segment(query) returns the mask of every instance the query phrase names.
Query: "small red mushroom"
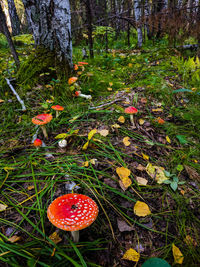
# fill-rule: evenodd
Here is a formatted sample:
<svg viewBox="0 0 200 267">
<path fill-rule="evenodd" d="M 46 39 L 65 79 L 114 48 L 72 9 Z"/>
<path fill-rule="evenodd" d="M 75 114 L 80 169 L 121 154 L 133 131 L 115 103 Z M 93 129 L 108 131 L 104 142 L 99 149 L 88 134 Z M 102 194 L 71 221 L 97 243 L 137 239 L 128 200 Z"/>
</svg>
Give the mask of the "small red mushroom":
<svg viewBox="0 0 200 267">
<path fill-rule="evenodd" d="M 38 138 L 34 140 L 33 144 L 36 148 L 40 148 L 38 147 L 42 146 L 42 140 Z"/>
<path fill-rule="evenodd" d="M 53 105 L 51 108 L 56 111 L 56 119 L 58 117 L 59 113 L 59 111 L 63 111 L 64 109 L 65 108 L 59 105 Z"/>
<path fill-rule="evenodd" d="M 47 211 L 47 215 L 50 222 L 57 227 L 63 230 L 67 231 L 71 231 L 74 242 L 79 242 L 79 230 L 83 229 L 87 227 L 94 222 L 98 214 L 98 207 L 96 203 L 89 197 L 81 194 L 71 193 L 72 194 L 67 194 L 59 197 L 52 202 L 49 206 Z"/>
<path fill-rule="evenodd" d="M 32 119 L 32 123 L 37 124 L 35 125 L 40 125 L 43 132 L 45 138 L 48 138 L 47 132 L 46 131 L 45 124 L 49 123 L 52 119 L 53 118 L 51 114 L 40 114 L 38 115 L 33 118 Z"/>
<path fill-rule="evenodd" d="M 92 96 L 90 95 L 86 95 L 81 93 L 81 91 L 75 91 L 75 95 L 78 97 L 80 97 L 88 99 L 92 99 Z"/>
<path fill-rule="evenodd" d="M 135 114 L 139 111 L 135 108 L 136 107 L 130 106 L 126 108 L 125 108 L 124 112 L 127 114 L 130 114 L 130 120 L 134 128 L 136 128 L 133 117 L 133 114 Z"/>
</svg>

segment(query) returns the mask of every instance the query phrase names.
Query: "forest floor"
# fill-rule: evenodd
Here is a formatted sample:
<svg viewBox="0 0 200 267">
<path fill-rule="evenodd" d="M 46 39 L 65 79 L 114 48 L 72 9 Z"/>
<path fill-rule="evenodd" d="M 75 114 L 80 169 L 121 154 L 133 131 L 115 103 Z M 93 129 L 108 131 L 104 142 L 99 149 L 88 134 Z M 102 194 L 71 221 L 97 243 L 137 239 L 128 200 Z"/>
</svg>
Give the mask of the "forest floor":
<svg viewBox="0 0 200 267">
<path fill-rule="evenodd" d="M 141 50 L 125 50 L 113 49 L 106 54 L 96 55 L 94 59 L 87 60 L 88 64 L 81 66 L 71 75 L 78 78 L 76 83 L 81 92 L 92 96 L 91 101 L 74 95 L 75 88 L 66 84 L 66 92 L 62 87 L 59 80 L 47 71 L 38 74 L 38 83 L 32 86 L 30 80 L 17 84 L 14 80 L 13 85 L 25 103 L 26 111 L 21 111 L 21 106 L 5 82 L 4 78 L 16 77 L 13 61 L 6 46 L 0 49 L 1 58 L 0 83 L 0 112 L 1 116 L 0 143 L 0 215 L 0 265 L 5 266 L 125 266 L 141 266 L 148 258 L 157 257 L 164 259 L 172 266 L 199 266 L 200 240 L 200 206 L 199 202 L 200 184 L 200 132 L 199 88 L 190 84 L 189 78 L 183 75 L 178 67 L 180 52 L 160 45 L 148 48 Z M 76 244 L 71 242 L 69 233 L 55 228 L 49 221 L 46 214 L 49 204 L 57 197 L 71 192 L 70 186 L 73 181 L 73 192 L 87 195 L 96 201 L 99 208 L 99 215 L 93 224 L 80 232 L 80 241 Z M 40 128 L 36 136 L 45 142 L 46 147 L 34 148 L 32 142 L 36 129 L 32 122 L 32 118 L 41 113 L 52 113 L 54 119 L 47 125 L 48 139 L 44 139 Z M 17 47 L 21 62 L 25 62 L 27 55 L 33 51 L 31 44 Z M 133 106 L 139 110 L 134 116 L 135 127 L 131 124 L 129 115 L 123 111 L 129 106 Z M 62 105 L 64 109 L 57 118 L 50 107 L 57 104 Z M 74 64 L 81 60 L 80 49 L 74 49 Z M 58 147 L 58 140 L 67 139 L 67 146 L 63 148 Z M 135 205 L 139 201 L 148 206 L 137 209 Z M 135 256 L 138 260 L 132 261 Z"/>
</svg>

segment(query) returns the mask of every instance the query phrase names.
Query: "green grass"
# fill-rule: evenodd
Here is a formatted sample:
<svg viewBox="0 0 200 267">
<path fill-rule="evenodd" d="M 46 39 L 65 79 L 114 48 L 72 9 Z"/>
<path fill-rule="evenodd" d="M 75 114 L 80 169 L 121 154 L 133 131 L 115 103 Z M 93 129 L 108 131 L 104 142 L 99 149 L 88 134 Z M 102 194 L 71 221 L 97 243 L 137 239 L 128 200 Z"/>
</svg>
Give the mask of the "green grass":
<svg viewBox="0 0 200 267">
<path fill-rule="evenodd" d="M 147 46 L 143 52 L 137 51 L 132 55 L 126 51 L 124 56 L 117 52 L 95 56 L 94 60 L 88 60 L 89 64 L 79 77 L 78 82 L 83 93 L 93 95 L 93 100 L 89 101 L 66 95 L 64 90 L 57 91 L 64 84 L 57 82 L 51 90 L 42 83 L 42 89 L 37 85 L 30 90 L 25 87 L 15 87 L 25 102 L 28 112 L 22 113 L 20 105 L 7 87 L 1 87 L 1 99 L 5 100 L 0 104 L 1 120 L 0 141 L 0 189 L 1 193 L 0 204 L 7 205 L 6 210 L 1 212 L 0 223 L 0 261 L 9 266 L 100 266 L 110 256 L 110 267 L 117 263 L 120 267 L 125 262 L 121 258 L 127 247 L 127 241 L 134 249 L 140 244 L 144 250 L 140 252 L 141 256 L 140 263 L 144 262 L 149 256 L 158 256 L 173 264 L 172 243 L 179 247 L 184 256 L 184 266 L 199 266 L 199 247 L 189 246 L 184 241 L 187 235 L 199 243 L 199 183 L 190 179 L 185 169 L 179 173 L 176 165 L 189 166 L 200 172 L 199 158 L 200 154 L 198 133 L 200 129 L 199 112 L 198 108 L 199 96 L 192 93 L 172 93 L 182 85 L 182 76 L 177 71 L 176 67 L 171 65 L 170 58 L 174 54 L 173 50 L 163 48 L 160 43 L 160 49 Z M 99 215 L 94 223 L 87 229 L 81 231 L 79 244 L 75 244 L 71 241 L 69 233 L 56 229 L 48 220 L 46 214 L 48 206 L 54 198 L 66 193 L 66 173 L 80 188 L 78 192 L 91 196 L 99 205 Z M 32 117 L 43 112 L 52 112 L 50 108 L 52 104 L 45 101 L 54 98 L 54 103 L 65 106 L 65 110 L 46 127 L 50 138 L 45 141 L 47 148 L 34 149 L 31 144 L 32 137 L 36 130 L 31 121 Z M 163 167 L 171 173 L 178 175 L 179 179 L 186 182 L 175 193 L 168 185 L 158 184 L 147 175 L 146 171 L 137 169 L 138 163 L 145 167 L 149 163 Z M 122 166 L 131 169 L 132 184 L 125 192 L 121 189 L 116 169 Z M 130 126 L 129 116 L 123 113 L 127 98 L 140 110 L 135 117 L 138 127 L 134 131 Z M 138 217 L 133 212 L 133 206 L 138 200 L 147 202 L 153 214 L 146 217 Z M 56 135 L 69 132 L 79 129 L 78 134 L 68 137 L 68 145 L 66 150 L 60 150 L 57 145 Z M 108 136 L 104 137 L 98 134 L 93 137 L 87 150 L 82 150 L 83 145 L 87 142 L 87 135 L 92 129 L 101 127 L 109 130 Z M 116 220 L 120 218 L 135 229 L 130 232 L 120 232 Z M 97 110 L 89 108 L 124 96 L 124 100 Z M 48 237 L 56 231 L 63 240 L 57 245 Z M 148 186 L 139 186 L 136 180 L 137 175 L 148 180 Z M 75 48 L 74 62 L 81 61 L 80 48 Z M 7 74 L 6 66 L 1 65 L 1 82 Z M 125 148 L 122 139 L 129 136 L 131 145 Z M 22 239 L 12 244 L 8 239 L 15 235 Z M 187 142 L 183 144 L 177 139 L 177 135 L 183 135 Z M 162 126 L 155 121 L 160 116 L 166 121 Z M 83 166 L 85 162 L 96 158 L 96 164 L 89 163 L 88 167 Z M 125 124 L 117 122 L 120 115 L 125 117 Z M 55 158 L 47 159 L 45 153 L 51 153 Z M 171 138 L 171 144 L 166 142 L 166 134 Z M 138 123 L 142 117 L 146 123 L 142 125 Z M 117 129 L 111 126 L 117 123 L 121 126 Z M 143 158 L 142 153 L 149 156 L 149 160 Z M 146 98 L 147 103 L 142 103 L 140 98 Z M 161 107 L 162 111 L 154 112 L 154 110 Z M 39 129 L 38 137 L 43 138 Z M 7 54 L 3 57 L 8 60 Z"/>
</svg>

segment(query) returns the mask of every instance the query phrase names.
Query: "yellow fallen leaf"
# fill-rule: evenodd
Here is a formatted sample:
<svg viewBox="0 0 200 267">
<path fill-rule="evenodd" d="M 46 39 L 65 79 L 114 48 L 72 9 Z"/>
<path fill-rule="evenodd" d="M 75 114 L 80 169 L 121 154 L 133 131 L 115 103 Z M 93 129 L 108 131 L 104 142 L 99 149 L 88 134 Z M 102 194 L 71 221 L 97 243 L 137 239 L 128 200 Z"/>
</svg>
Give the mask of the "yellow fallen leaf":
<svg viewBox="0 0 200 267">
<path fill-rule="evenodd" d="M 10 241 L 12 243 L 16 243 L 16 242 L 21 240 L 21 237 L 16 235 L 14 235 L 7 240 Z"/>
<path fill-rule="evenodd" d="M 132 183 L 131 179 L 128 177 L 124 177 L 126 178 L 122 178 L 119 182 L 119 184 L 123 191 L 124 190 L 125 191 L 126 189 L 127 191 L 127 189 Z"/>
<path fill-rule="evenodd" d="M 82 149 L 85 150 L 88 148 L 89 142 L 88 140 L 83 146 Z"/>
<path fill-rule="evenodd" d="M 148 182 L 148 180 L 144 178 L 136 176 L 138 177 L 135 178 L 138 183 L 138 185 L 142 185 L 146 186 Z"/>
<path fill-rule="evenodd" d="M 119 175 L 120 179 L 127 178 L 129 175 L 130 177 L 131 171 L 130 170 L 124 167 L 117 167 L 116 170 L 117 174 Z"/>
<path fill-rule="evenodd" d="M 91 130 L 88 134 L 88 140 L 91 140 L 93 136 L 97 133 L 97 129 L 95 129 Z"/>
<path fill-rule="evenodd" d="M 152 109 L 153 112 L 163 112 L 163 109 L 162 108 L 158 108 L 156 109 Z"/>
<path fill-rule="evenodd" d="M 62 241 L 62 240 L 58 234 L 59 233 L 56 232 L 52 233 L 49 237 L 50 241 L 51 240 L 56 244 Z"/>
<path fill-rule="evenodd" d="M 133 64 L 131 63 L 129 63 L 128 66 L 130 68 L 132 68 Z"/>
<path fill-rule="evenodd" d="M 27 189 L 30 190 L 34 189 L 34 185 L 30 185 L 32 186 L 28 186 Z"/>
<path fill-rule="evenodd" d="M 114 124 L 110 127 L 115 128 L 117 128 L 115 129 L 120 128 L 120 125 L 118 124 Z"/>
<path fill-rule="evenodd" d="M 149 156 L 145 154 L 142 153 L 143 159 L 145 160 L 149 160 Z"/>
<path fill-rule="evenodd" d="M 97 160 L 98 159 L 91 159 L 90 162 L 91 164 L 95 165 Z"/>
<path fill-rule="evenodd" d="M 120 123 L 124 123 L 125 121 L 125 120 L 124 116 L 120 116 L 118 119 L 118 120 Z"/>
<path fill-rule="evenodd" d="M 89 161 L 85 161 L 82 165 L 84 167 L 88 167 L 89 165 Z"/>
<path fill-rule="evenodd" d="M 6 208 L 9 206 L 2 204 L 0 204 L 0 212 L 6 210 Z"/>
<path fill-rule="evenodd" d="M 70 123 L 74 122 L 76 120 L 81 116 L 79 115 L 76 116 L 69 120 Z"/>
<path fill-rule="evenodd" d="M 189 235 L 187 235 L 184 240 L 184 241 L 188 246 L 192 246 L 196 247 L 197 246 L 197 242 Z"/>
<path fill-rule="evenodd" d="M 109 82 L 109 86 L 112 87 L 113 86 L 113 82 Z"/>
<path fill-rule="evenodd" d="M 155 179 L 158 184 L 162 184 L 165 180 L 168 180 L 168 176 L 167 178 L 164 172 L 164 168 L 159 166 L 154 166 L 150 163 L 148 163 L 148 165 L 146 167 L 146 172 L 150 175 L 152 179 Z"/>
<path fill-rule="evenodd" d="M 183 255 L 178 247 L 176 247 L 173 243 L 172 245 L 172 249 L 175 265 L 177 263 L 178 264 L 182 264 L 184 259 Z"/>
<path fill-rule="evenodd" d="M 107 88 L 108 91 L 112 91 L 113 89 L 110 87 Z"/>
<path fill-rule="evenodd" d="M 127 250 L 123 256 L 122 259 L 128 260 L 136 262 L 138 262 L 140 258 L 140 254 L 135 250 L 131 248 Z"/>
<path fill-rule="evenodd" d="M 105 129 L 103 130 L 98 130 L 98 133 L 102 136 L 106 137 L 109 133 L 109 131 Z"/>
<path fill-rule="evenodd" d="M 134 212 L 137 216 L 142 217 L 144 217 L 151 214 L 151 212 L 147 204 L 143 202 L 139 201 L 138 200 L 134 206 Z"/>
<path fill-rule="evenodd" d="M 171 141 L 169 137 L 170 136 L 166 136 L 166 141 L 169 143 L 171 143 Z"/>
<path fill-rule="evenodd" d="M 66 133 L 60 133 L 62 134 L 58 134 L 55 138 L 56 139 L 65 139 L 66 138 L 68 134 Z"/>
<path fill-rule="evenodd" d="M 0 103 L 3 103 L 5 101 L 2 99 L 0 99 Z"/>
<path fill-rule="evenodd" d="M 124 137 L 123 140 L 123 142 L 125 146 L 129 146 L 131 143 L 129 141 L 130 138 L 128 137 Z"/>
<path fill-rule="evenodd" d="M 139 124 L 142 125 L 144 124 L 145 120 L 143 119 L 139 119 Z"/>
</svg>

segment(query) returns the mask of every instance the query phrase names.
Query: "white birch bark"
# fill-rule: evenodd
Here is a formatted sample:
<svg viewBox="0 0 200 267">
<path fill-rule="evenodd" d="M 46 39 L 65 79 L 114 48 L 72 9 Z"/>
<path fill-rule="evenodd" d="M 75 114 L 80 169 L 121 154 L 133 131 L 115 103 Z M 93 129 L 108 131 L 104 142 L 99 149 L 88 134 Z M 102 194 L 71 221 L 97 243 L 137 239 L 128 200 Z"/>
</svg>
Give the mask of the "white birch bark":
<svg viewBox="0 0 200 267">
<path fill-rule="evenodd" d="M 137 31 L 138 47 L 141 48 L 142 46 L 143 41 L 142 30 L 142 25 L 141 27 L 140 22 L 142 14 L 141 1 L 139 0 L 134 0 L 134 11 L 136 23 Z"/>
<path fill-rule="evenodd" d="M 55 50 L 61 60 L 66 59 L 70 67 L 72 67 L 72 51 L 71 28 L 71 20 L 70 7 L 69 0 L 23 0 L 24 7 L 26 12 L 27 20 L 32 31 L 36 46 L 43 46 L 51 50 Z"/>
</svg>

